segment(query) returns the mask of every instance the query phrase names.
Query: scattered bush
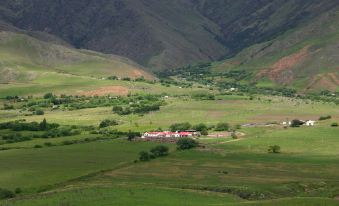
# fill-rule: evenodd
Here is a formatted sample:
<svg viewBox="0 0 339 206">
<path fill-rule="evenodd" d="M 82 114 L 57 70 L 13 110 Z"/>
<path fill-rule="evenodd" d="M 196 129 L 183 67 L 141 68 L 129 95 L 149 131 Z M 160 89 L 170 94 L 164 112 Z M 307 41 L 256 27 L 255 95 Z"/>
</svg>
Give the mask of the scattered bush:
<svg viewBox="0 0 339 206">
<path fill-rule="evenodd" d="M 148 152 L 143 151 L 139 153 L 139 160 L 141 161 L 145 161 L 143 162 L 148 161 L 150 160 L 150 156 Z"/>
<path fill-rule="evenodd" d="M 54 97 L 55 96 L 51 93 L 47 93 L 42 97 L 45 99 L 50 99 Z"/>
<path fill-rule="evenodd" d="M 17 194 L 18 194 L 22 193 L 22 189 L 20 188 L 16 188 L 14 192 Z"/>
<path fill-rule="evenodd" d="M 15 197 L 15 194 L 11 191 L 6 189 L 0 188 L 0 199 L 7 199 Z"/>
<path fill-rule="evenodd" d="M 102 123 L 99 124 L 99 128 L 105 128 L 106 127 L 118 125 L 118 122 L 115 120 L 111 120 L 107 119 L 100 122 Z"/>
<path fill-rule="evenodd" d="M 182 138 L 178 140 L 176 144 L 177 144 L 177 149 L 180 150 L 186 150 L 194 148 L 198 146 L 198 142 L 193 139 L 189 138 Z"/>
<path fill-rule="evenodd" d="M 281 147 L 277 145 L 273 145 L 275 146 L 270 146 L 268 150 L 269 153 L 280 153 Z"/>
<path fill-rule="evenodd" d="M 151 149 L 150 151 L 152 155 L 152 157 L 160 157 L 167 156 L 168 154 L 169 148 L 163 145 L 158 145 L 160 146 L 157 146 Z"/>
<path fill-rule="evenodd" d="M 50 142 L 45 142 L 44 145 L 48 147 L 50 147 L 55 146 Z"/>
<path fill-rule="evenodd" d="M 37 115 L 44 115 L 44 111 L 42 110 L 36 110 L 34 113 Z"/>
<path fill-rule="evenodd" d="M 323 116 L 319 117 L 319 121 L 327 120 L 332 118 L 331 115 L 326 115 L 328 116 Z"/>
<path fill-rule="evenodd" d="M 228 131 L 229 129 L 229 124 L 227 123 L 218 123 L 215 128 L 215 131 Z"/>
<path fill-rule="evenodd" d="M 14 106 L 10 104 L 6 104 L 5 102 L 4 106 L 4 110 L 13 110 L 14 108 Z"/>
<path fill-rule="evenodd" d="M 39 145 L 35 145 L 34 148 L 43 148 L 43 146 Z"/>
<path fill-rule="evenodd" d="M 331 124 L 331 127 L 338 127 L 338 123 L 336 122 L 335 122 Z"/>
<path fill-rule="evenodd" d="M 208 131 L 206 130 L 202 130 L 201 133 L 201 135 L 206 136 L 208 135 Z"/>
</svg>

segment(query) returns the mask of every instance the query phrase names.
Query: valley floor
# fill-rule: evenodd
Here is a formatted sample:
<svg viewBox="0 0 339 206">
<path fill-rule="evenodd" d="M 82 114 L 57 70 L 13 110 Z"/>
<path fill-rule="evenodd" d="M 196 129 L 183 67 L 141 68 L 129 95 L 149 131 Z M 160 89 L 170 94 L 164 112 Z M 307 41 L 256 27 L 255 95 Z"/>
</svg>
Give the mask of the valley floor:
<svg viewBox="0 0 339 206">
<path fill-rule="evenodd" d="M 236 129 L 245 135 L 235 142 L 231 137 L 211 138 L 202 137 L 198 140 L 203 147 L 186 151 L 178 151 L 175 144 L 163 143 L 170 148 L 169 155 L 146 162 L 134 161 L 139 158 L 139 153 L 160 144 L 156 142 L 128 142 L 125 137 L 115 138 L 103 138 L 101 134 L 92 134 L 85 131 L 75 135 L 52 138 L 35 138 L 31 140 L 11 143 L 2 142 L 0 146 L 0 188 L 14 191 L 19 187 L 21 191 L 14 198 L 0 201 L 1 206 L 40 206 L 133 205 L 265 205 L 286 206 L 315 205 L 331 206 L 339 205 L 339 129 L 330 125 L 339 121 L 339 113 L 338 106 L 332 103 L 325 103 L 271 96 L 257 96 L 253 99 L 246 95 L 221 95 L 215 92 L 216 100 L 194 100 L 188 95 L 199 88 L 184 90 L 176 95 L 169 95 L 159 110 L 141 115 L 132 114 L 123 116 L 112 113 L 112 107 L 103 107 L 68 110 L 46 110 L 43 116 L 31 115 L 18 109 L 0 110 L 0 122 L 5 122 L 24 119 L 28 122 L 36 121 L 40 122 L 44 117 L 49 122 L 64 125 L 87 126 L 97 127 L 103 119 L 113 119 L 119 121 L 119 125 L 108 127 L 113 130 L 143 132 L 159 128 L 167 129 L 172 123 L 187 122 L 193 124 L 204 123 L 208 125 L 214 125 L 220 122 L 227 122 L 232 126 L 254 124 L 250 127 L 243 126 Z M 331 119 L 320 121 L 313 127 L 285 128 L 279 123 L 294 119 L 316 119 L 324 115 L 331 115 Z M 276 154 L 267 153 L 267 149 L 273 145 L 279 145 L 282 153 Z M 2 135 L 15 133 L 9 130 L 0 130 Z M 155 85 L 152 92 L 156 93 L 160 85 Z M 169 88 L 168 94 L 175 89 Z M 165 87 L 159 90 L 167 92 Z M 23 135 L 30 132 L 22 132 Z"/>
</svg>

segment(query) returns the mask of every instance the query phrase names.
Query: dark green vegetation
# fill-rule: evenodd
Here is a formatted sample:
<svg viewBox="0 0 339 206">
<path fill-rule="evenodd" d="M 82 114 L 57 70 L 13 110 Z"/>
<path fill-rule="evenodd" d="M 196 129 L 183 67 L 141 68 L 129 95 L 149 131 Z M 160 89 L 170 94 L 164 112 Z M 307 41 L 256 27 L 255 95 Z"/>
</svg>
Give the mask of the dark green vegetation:
<svg viewBox="0 0 339 206">
<path fill-rule="evenodd" d="M 198 142 L 193 139 L 189 138 L 182 138 L 176 143 L 177 145 L 177 149 L 180 150 L 186 150 L 194 148 L 198 146 Z"/>
</svg>

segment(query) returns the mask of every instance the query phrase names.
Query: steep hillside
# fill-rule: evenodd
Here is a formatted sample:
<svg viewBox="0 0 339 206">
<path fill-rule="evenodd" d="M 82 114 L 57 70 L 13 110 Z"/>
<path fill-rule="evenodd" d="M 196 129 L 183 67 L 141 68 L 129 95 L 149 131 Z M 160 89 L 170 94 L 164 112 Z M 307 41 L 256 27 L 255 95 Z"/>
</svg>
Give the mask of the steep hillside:
<svg viewBox="0 0 339 206">
<path fill-rule="evenodd" d="M 111 0 L 61 0 L 57 1 L 51 0 L 4 0 L 0 2 L 1 19 L 25 30 L 42 31 L 58 36 L 78 48 L 82 48 L 129 57 L 135 61 L 154 70 L 176 67 L 200 61 L 211 61 L 234 55 L 239 51 L 253 44 L 270 40 L 289 29 L 297 27 L 301 24 L 309 21 L 338 5 L 338 0 L 302 0 L 298 1 L 292 0 L 257 0 L 253 1 L 243 0 L 236 1 L 226 0 Z"/>
<path fill-rule="evenodd" d="M 214 65 L 214 71 L 237 70 L 244 70 L 252 73 L 252 81 L 258 82 L 263 85 L 278 85 L 293 86 L 304 91 L 324 90 L 327 89 L 334 91 L 339 90 L 339 14 L 338 10 L 334 9 L 328 12 L 299 28 L 291 30 L 287 32 L 275 39 L 249 47 L 241 52 L 236 57 Z"/>
<path fill-rule="evenodd" d="M 29 82 L 37 79 L 42 75 L 49 73 L 59 73 L 78 76 L 98 77 L 106 77 L 114 75 L 122 77 L 138 77 L 143 76 L 146 78 L 154 78 L 148 73 L 143 71 L 141 67 L 131 61 L 121 57 L 111 56 L 84 50 L 78 50 L 49 42 L 39 40 L 25 34 L 3 31 L 0 34 L 0 83 L 8 83 Z M 45 38 L 46 38 L 46 35 L 40 35 Z"/>
</svg>

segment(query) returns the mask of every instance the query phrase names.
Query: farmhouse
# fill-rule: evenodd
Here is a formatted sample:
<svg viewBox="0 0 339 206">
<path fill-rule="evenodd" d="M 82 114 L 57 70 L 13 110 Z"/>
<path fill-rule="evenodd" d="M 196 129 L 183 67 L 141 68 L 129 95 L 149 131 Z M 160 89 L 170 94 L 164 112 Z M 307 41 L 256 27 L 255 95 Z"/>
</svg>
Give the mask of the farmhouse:
<svg viewBox="0 0 339 206">
<path fill-rule="evenodd" d="M 160 132 L 145 132 L 142 137 L 143 138 L 176 138 L 189 137 L 193 137 L 200 136 L 200 133 L 194 130 L 190 130 L 186 131 L 182 131 L 172 132 L 168 131 Z"/>
</svg>

